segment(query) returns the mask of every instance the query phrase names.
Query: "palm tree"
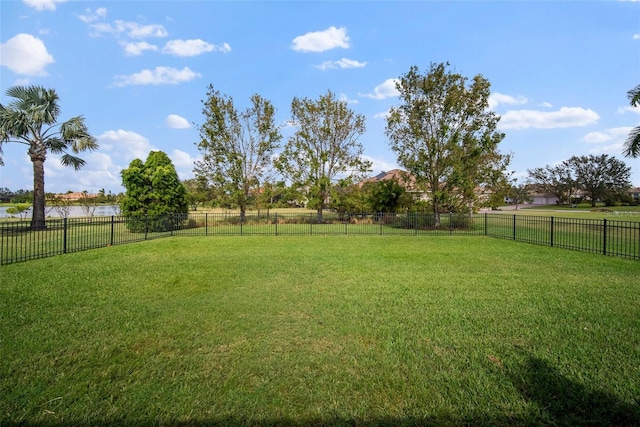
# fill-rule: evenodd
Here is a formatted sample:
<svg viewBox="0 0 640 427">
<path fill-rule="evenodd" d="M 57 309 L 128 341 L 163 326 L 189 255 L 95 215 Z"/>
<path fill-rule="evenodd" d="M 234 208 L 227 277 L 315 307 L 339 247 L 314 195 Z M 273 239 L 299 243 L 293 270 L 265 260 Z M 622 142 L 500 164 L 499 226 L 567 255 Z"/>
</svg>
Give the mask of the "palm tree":
<svg viewBox="0 0 640 427">
<path fill-rule="evenodd" d="M 632 129 L 625 143 L 623 153 L 625 157 L 632 157 L 634 158 L 640 156 L 640 125 Z M 629 100 L 631 105 L 635 107 L 640 107 L 640 85 L 637 85 L 635 88 L 627 92 Z"/>
<path fill-rule="evenodd" d="M 33 195 L 33 210 L 31 227 L 35 229 L 45 228 L 45 209 L 44 164 L 48 153 L 60 155 L 60 162 L 65 166 L 73 166 L 76 171 L 86 163 L 82 159 L 73 155 L 86 150 L 94 150 L 98 148 L 96 140 L 89 133 L 82 116 L 74 117 L 62 123 L 56 123 L 60 112 L 58 97 L 54 89 L 48 89 L 38 86 L 15 86 L 8 89 L 6 95 L 15 99 L 5 106 L 0 103 L 0 165 L 3 165 L 2 152 L 2 145 L 9 142 L 14 142 L 26 145 L 33 167 L 34 190 Z"/>
</svg>

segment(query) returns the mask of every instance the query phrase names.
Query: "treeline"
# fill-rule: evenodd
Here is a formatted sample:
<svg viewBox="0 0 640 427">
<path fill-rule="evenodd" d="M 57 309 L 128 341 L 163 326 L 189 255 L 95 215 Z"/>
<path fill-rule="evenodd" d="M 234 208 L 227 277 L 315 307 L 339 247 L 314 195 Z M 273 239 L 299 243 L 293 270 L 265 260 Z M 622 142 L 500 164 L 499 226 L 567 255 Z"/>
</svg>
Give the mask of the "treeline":
<svg viewBox="0 0 640 427">
<path fill-rule="evenodd" d="M 518 202 L 525 202 L 532 198 L 533 194 L 539 194 L 554 197 L 558 205 L 569 204 L 578 204 L 584 202 L 589 202 L 593 208 L 599 202 L 609 206 L 613 206 L 621 204 L 634 205 L 639 201 L 633 198 L 629 191 L 631 187 L 630 177 L 631 173 L 631 168 L 617 158 L 602 153 L 602 155 L 574 156 L 556 165 L 549 165 L 528 170 L 527 182 L 519 186 L 514 186 L 511 196 Z"/>
</svg>

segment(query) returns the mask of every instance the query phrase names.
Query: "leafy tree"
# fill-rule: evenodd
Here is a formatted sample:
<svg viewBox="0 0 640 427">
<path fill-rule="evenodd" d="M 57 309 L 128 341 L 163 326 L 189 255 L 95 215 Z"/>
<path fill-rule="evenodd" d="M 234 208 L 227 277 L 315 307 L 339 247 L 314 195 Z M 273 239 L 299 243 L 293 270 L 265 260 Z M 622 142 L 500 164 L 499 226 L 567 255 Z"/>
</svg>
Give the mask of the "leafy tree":
<svg viewBox="0 0 640 427">
<path fill-rule="evenodd" d="M 85 161 L 73 155 L 86 150 L 94 150 L 98 148 L 96 140 L 89 133 L 82 116 L 76 116 L 62 123 L 57 123 L 60 112 L 57 93 L 52 89 L 48 89 L 38 86 L 15 86 L 8 89 L 6 94 L 15 99 L 5 106 L 0 103 L 0 164 L 2 164 L 2 144 L 9 142 L 14 142 L 26 145 L 28 149 L 28 154 L 33 165 L 33 180 L 34 178 L 32 228 L 36 229 L 45 228 L 45 207 L 44 164 L 49 153 L 59 155 L 61 164 L 65 166 L 71 166 L 78 170 L 84 165 Z"/>
<path fill-rule="evenodd" d="M 341 217 L 346 214 L 367 212 L 367 203 L 364 189 L 352 182 L 354 181 L 347 179 L 340 179 L 337 184 L 332 187 L 331 192 L 331 206 Z"/>
<path fill-rule="evenodd" d="M 212 199 L 207 182 L 206 178 L 200 178 L 195 178 L 184 180 L 182 182 L 187 192 L 187 199 L 191 209 L 195 211 L 199 205 L 203 204 Z"/>
<path fill-rule="evenodd" d="M 563 204 L 570 201 L 571 197 L 576 186 L 571 165 L 566 161 L 554 166 L 546 165 L 546 166 L 527 170 L 528 174 L 528 182 L 535 188 L 549 195 L 552 195 L 558 199 L 559 204 Z"/>
<path fill-rule="evenodd" d="M 632 129 L 627 140 L 625 142 L 623 153 L 625 157 L 632 157 L 634 158 L 640 156 L 640 126 L 636 126 L 636 127 Z M 628 97 L 630 101 L 631 106 L 640 107 L 640 85 L 638 85 L 633 89 L 628 92 Z"/>
<path fill-rule="evenodd" d="M 7 208 L 6 213 L 12 215 L 19 215 L 21 220 L 25 219 L 27 214 L 31 207 L 29 204 L 17 204 L 17 205 Z"/>
<path fill-rule="evenodd" d="M 405 200 L 405 188 L 397 181 L 393 179 L 366 183 L 364 187 L 366 192 L 369 208 L 376 213 L 396 213 L 398 210 Z"/>
<path fill-rule="evenodd" d="M 272 164 L 272 157 L 282 137 L 279 128 L 275 123 L 275 109 L 271 102 L 256 94 L 251 97 L 251 106 L 241 112 L 236 109 L 232 98 L 222 94 L 210 85 L 208 91 L 203 110 L 205 121 L 199 128 L 201 140 L 197 145 L 203 156 L 201 161 L 197 161 L 194 169 L 196 177 L 203 178 L 220 189 L 223 196 L 230 205 L 239 207 L 243 219 L 253 193 L 257 191 L 261 184 L 268 167 Z"/>
<path fill-rule="evenodd" d="M 415 65 L 395 84 L 400 93 L 401 105 L 392 108 L 387 119 L 386 133 L 392 149 L 398 156 L 398 161 L 430 195 L 435 227 L 440 227 L 440 212 L 445 206 L 463 210 L 473 206 L 477 202 L 475 192 L 477 186 L 490 182 L 496 173 L 501 174 L 509 162 L 509 157 L 499 153 L 497 147 L 505 135 L 495 130 L 500 117 L 488 110 L 490 87 L 488 80 L 477 74 L 468 86 L 466 77 L 448 70 L 449 64 L 433 64 L 425 75 Z"/>
<path fill-rule="evenodd" d="M 179 179 L 173 164 L 168 156 L 163 151 L 151 151 L 144 163 L 139 159 L 133 159 L 128 168 L 121 171 L 122 181 L 126 191 L 121 201 L 122 214 L 130 218 L 128 225 L 132 231 L 143 231 L 143 227 L 147 227 L 151 231 L 163 231 L 172 228 L 172 221 L 161 217 L 173 214 L 188 214 L 188 206 L 186 189 Z"/>
<path fill-rule="evenodd" d="M 63 218 L 67 218 L 70 214 L 72 209 L 73 203 L 69 199 L 60 197 L 56 195 L 50 194 L 46 201 L 47 209 L 56 211 L 59 217 Z"/>
<path fill-rule="evenodd" d="M 317 100 L 294 98 L 291 105 L 292 113 L 292 122 L 296 129 L 295 133 L 290 137 L 281 154 L 276 161 L 277 168 L 292 182 L 294 186 L 303 190 L 309 202 L 308 206 L 317 209 L 318 220 L 322 222 L 322 212 L 329 202 L 332 187 L 337 178 L 352 180 L 362 177 L 370 170 L 371 163 L 362 159 L 363 147 L 357 140 L 365 131 L 365 117 L 349 109 L 346 102 L 339 99 L 329 90 L 325 95 L 321 95 Z"/>
<path fill-rule="evenodd" d="M 594 155 L 586 156 L 573 156 L 566 162 L 572 169 L 576 183 L 580 189 L 586 192 L 591 197 L 591 206 L 595 207 L 597 201 L 607 198 L 620 199 L 631 186 L 630 177 L 631 168 L 626 166 L 625 163 L 613 157 L 604 154 L 598 156 Z"/>
<path fill-rule="evenodd" d="M 0 202 L 9 202 L 11 199 L 13 195 L 13 192 L 8 188 L 0 188 Z"/>
<path fill-rule="evenodd" d="M 98 205 L 100 202 L 99 198 L 91 195 L 85 190 L 82 194 L 79 200 L 81 209 L 86 216 L 89 220 L 90 223 L 96 211 Z"/>
<path fill-rule="evenodd" d="M 515 206 L 517 211 L 519 203 L 520 204 L 532 202 L 533 198 L 530 191 L 530 187 L 525 184 L 513 184 L 509 192 L 508 196 L 511 201 Z"/>
<path fill-rule="evenodd" d="M 10 202 L 13 203 L 29 203 L 33 201 L 33 194 L 34 194 L 32 190 L 30 190 L 18 189 L 12 196 Z"/>
</svg>

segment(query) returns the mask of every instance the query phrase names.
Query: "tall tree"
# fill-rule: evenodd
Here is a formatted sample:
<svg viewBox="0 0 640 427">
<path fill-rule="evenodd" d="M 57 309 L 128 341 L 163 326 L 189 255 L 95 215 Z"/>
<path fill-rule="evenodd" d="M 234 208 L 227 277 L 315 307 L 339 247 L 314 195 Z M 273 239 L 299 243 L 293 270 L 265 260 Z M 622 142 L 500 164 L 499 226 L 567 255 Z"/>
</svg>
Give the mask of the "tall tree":
<svg viewBox="0 0 640 427">
<path fill-rule="evenodd" d="M 222 94 L 209 85 L 207 99 L 203 101 L 205 121 L 199 128 L 201 140 L 197 145 L 202 155 L 202 160 L 196 162 L 194 171 L 197 177 L 204 178 L 213 185 L 217 187 L 230 204 L 239 208 L 243 219 L 253 193 L 259 190 L 269 166 L 272 164 L 272 157 L 282 138 L 279 127 L 275 122 L 276 111 L 271 102 L 256 94 L 251 97 L 251 106 L 241 112 L 236 109 L 232 98 Z"/>
<path fill-rule="evenodd" d="M 625 143 L 623 153 L 624 157 L 632 157 L 634 158 L 640 156 L 640 126 L 636 126 L 636 127 L 632 129 Z M 633 89 L 627 92 L 628 96 L 631 106 L 640 107 L 640 85 L 638 85 Z"/>
<path fill-rule="evenodd" d="M 502 174 L 509 162 L 509 157 L 499 153 L 498 145 L 505 136 L 496 130 L 499 116 L 488 110 L 488 100 L 490 93 L 490 82 L 480 75 L 476 75 L 468 86 L 468 79 L 461 75 L 450 71 L 448 63 L 432 64 L 427 73 L 422 74 L 415 65 L 396 82 L 401 104 L 391 109 L 387 120 L 386 133 L 392 149 L 398 156 L 398 162 L 416 178 L 416 182 L 430 194 L 435 227 L 440 227 L 440 212 L 444 208 L 468 209 L 476 204 L 476 186 L 489 183 Z"/>
<path fill-rule="evenodd" d="M 317 210 L 318 220 L 322 222 L 322 213 L 329 201 L 331 190 L 337 179 L 355 180 L 362 177 L 370 171 L 371 163 L 362 159 L 363 145 L 357 140 L 365 131 L 365 117 L 348 108 L 346 101 L 340 100 L 329 90 L 317 100 L 294 98 L 291 105 L 292 113 L 292 122 L 296 129 L 295 133 L 290 137 L 282 152 L 276 161 L 277 168 L 296 186 L 303 189 L 311 207 Z"/>
<path fill-rule="evenodd" d="M 597 201 L 608 197 L 619 198 L 625 196 L 626 191 L 631 187 L 630 176 L 631 168 L 626 166 L 625 163 L 613 157 L 604 154 L 598 156 L 594 155 L 586 156 L 573 156 L 567 162 L 571 167 L 578 187 L 587 193 L 591 199 L 591 206 L 595 207 Z"/>
<path fill-rule="evenodd" d="M 45 193 L 44 164 L 49 153 L 60 156 L 60 163 L 65 166 L 71 166 L 78 171 L 86 162 L 73 154 L 88 150 L 94 150 L 98 148 L 96 140 L 90 134 L 82 116 L 73 117 L 66 121 L 58 124 L 58 118 L 61 112 L 58 103 L 58 96 L 54 89 L 48 89 L 38 86 L 13 86 L 6 91 L 7 96 L 15 99 L 6 105 L 0 104 L 0 165 L 3 165 L 2 152 L 2 144 L 10 142 L 14 142 L 26 145 L 28 149 L 28 154 L 33 166 L 33 201 L 32 228 L 36 229 L 45 228 Z"/>
<path fill-rule="evenodd" d="M 154 218 L 150 230 L 155 231 L 162 231 L 167 229 L 173 222 L 159 218 L 173 214 L 188 214 L 188 205 L 186 189 L 179 179 L 174 166 L 169 157 L 163 151 L 151 151 L 144 163 L 139 159 L 133 159 L 128 168 L 121 171 L 122 181 L 126 191 L 121 201 L 121 208 L 122 214 L 132 219 L 127 224 L 132 231 L 141 231 L 140 227 L 147 218 Z"/>
<path fill-rule="evenodd" d="M 527 170 L 528 174 L 528 183 L 532 185 L 536 190 L 544 192 L 548 195 L 552 195 L 557 198 L 560 205 L 570 200 L 576 186 L 571 165 L 566 161 L 554 166 L 546 165 L 546 166 Z"/>
</svg>

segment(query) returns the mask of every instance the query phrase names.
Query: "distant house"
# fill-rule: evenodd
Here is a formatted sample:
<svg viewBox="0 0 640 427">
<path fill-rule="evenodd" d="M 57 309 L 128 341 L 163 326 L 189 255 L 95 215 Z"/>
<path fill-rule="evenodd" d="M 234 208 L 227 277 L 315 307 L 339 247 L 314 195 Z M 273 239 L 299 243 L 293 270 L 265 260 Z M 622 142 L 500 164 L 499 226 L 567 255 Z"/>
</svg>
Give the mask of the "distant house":
<svg viewBox="0 0 640 427">
<path fill-rule="evenodd" d="M 536 193 L 532 194 L 532 204 L 535 205 L 555 205 L 559 204 L 559 200 L 557 196 L 549 194 L 539 193 Z"/>
<path fill-rule="evenodd" d="M 60 194 L 56 194 L 54 195 L 56 198 L 64 200 L 74 202 L 72 201 L 77 201 L 82 199 L 85 197 L 89 198 L 93 198 L 98 197 L 98 194 L 93 194 L 81 192 L 69 192 L 71 193 Z"/>
<path fill-rule="evenodd" d="M 413 196 L 414 200 L 428 200 L 428 195 L 422 190 L 418 188 L 415 177 L 407 172 L 399 169 L 394 169 L 387 172 L 383 171 L 380 173 L 359 183 L 360 188 L 367 183 L 393 180 L 397 182 L 405 189 L 405 191 Z"/>
<path fill-rule="evenodd" d="M 640 203 L 640 187 L 637 187 L 629 189 L 629 194 L 633 200 L 637 203 Z"/>
<path fill-rule="evenodd" d="M 394 169 L 387 172 L 384 171 L 373 177 L 361 182 L 359 185 L 361 186 L 369 182 L 375 182 L 389 180 L 394 180 L 404 187 L 406 192 L 412 195 L 414 200 L 421 200 L 428 201 L 430 198 L 430 192 L 420 188 L 417 184 L 414 176 L 407 172 L 399 169 Z M 482 202 L 488 201 L 492 194 L 492 190 L 481 186 L 475 187 L 474 192 L 478 199 Z"/>
</svg>

